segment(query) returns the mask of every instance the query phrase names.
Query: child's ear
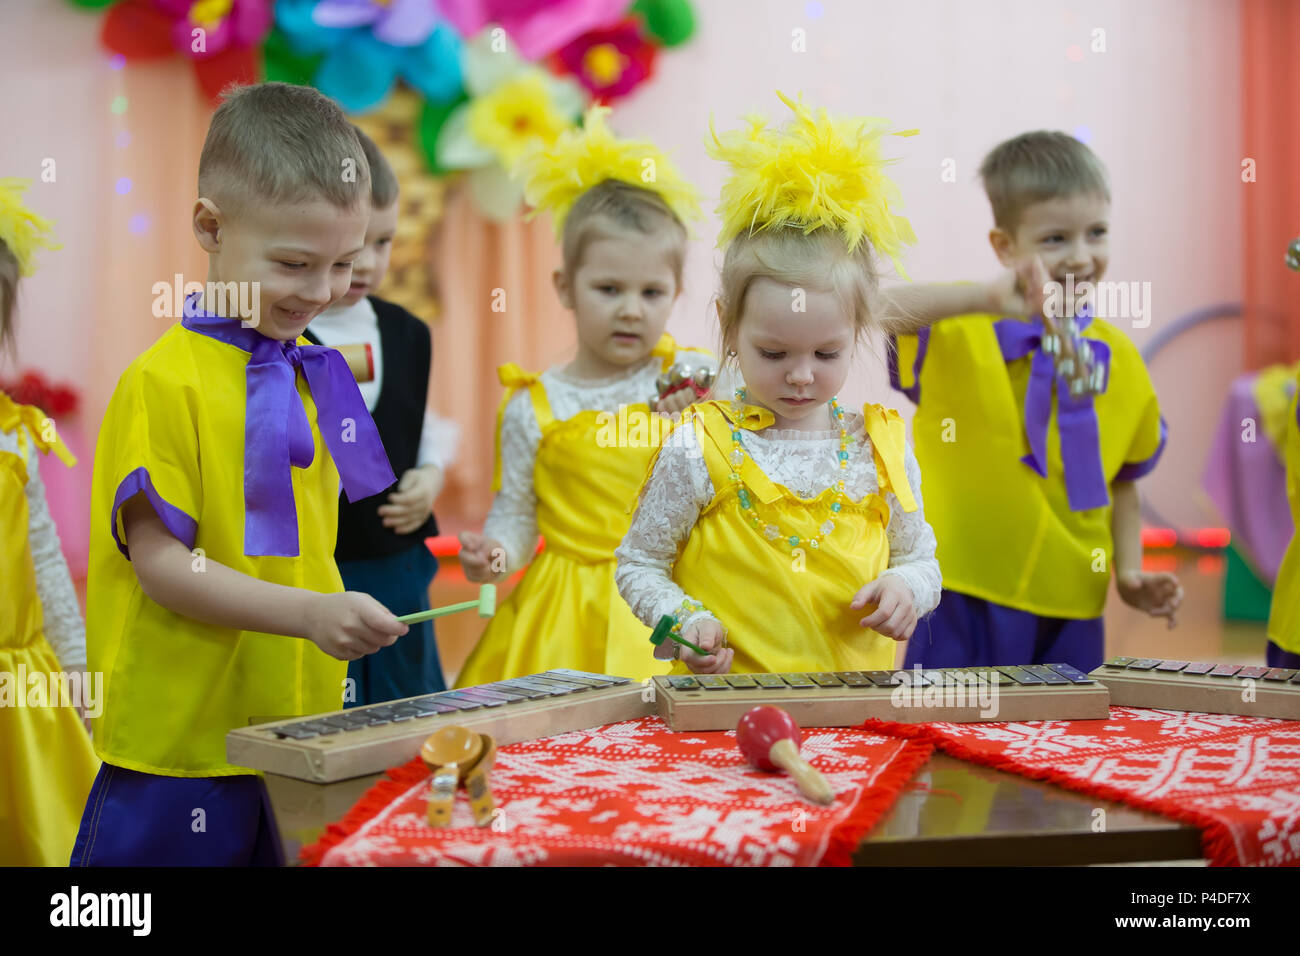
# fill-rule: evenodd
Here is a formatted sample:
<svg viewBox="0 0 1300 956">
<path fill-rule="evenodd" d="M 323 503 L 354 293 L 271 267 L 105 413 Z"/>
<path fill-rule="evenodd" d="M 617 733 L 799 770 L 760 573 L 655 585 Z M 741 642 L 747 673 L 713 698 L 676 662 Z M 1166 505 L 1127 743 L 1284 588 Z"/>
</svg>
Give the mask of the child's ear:
<svg viewBox="0 0 1300 956">
<path fill-rule="evenodd" d="M 222 216 L 220 210 L 212 201 L 205 198 L 199 198 L 196 202 L 193 212 L 193 227 L 196 238 L 205 252 L 216 253 L 220 251 Z"/>
<path fill-rule="evenodd" d="M 562 269 L 555 269 L 552 275 L 553 285 L 560 301 L 564 308 L 572 311 L 574 307 L 571 286 L 567 272 Z"/>
<path fill-rule="evenodd" d="M 996 226 L 989 233 L 990 244 L 1002 265 L 1008 268 L 1014 268 L 1016 260 L 1014 252 L 1014 239 L 1004 230 Z"/>
</svg>

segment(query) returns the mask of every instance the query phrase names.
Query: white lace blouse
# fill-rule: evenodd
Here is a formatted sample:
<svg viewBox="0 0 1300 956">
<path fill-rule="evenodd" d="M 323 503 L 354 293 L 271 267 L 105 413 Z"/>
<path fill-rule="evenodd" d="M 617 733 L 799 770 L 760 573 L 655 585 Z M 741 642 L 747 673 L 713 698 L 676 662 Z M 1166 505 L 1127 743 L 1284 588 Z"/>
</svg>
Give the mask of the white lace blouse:
<svg viewBox="0 0 1300 956">
<path fill-rule="evenodd" d="M 85 631 L 81 610 L 69 571 L 61 551 L 58 533 L 47 504 L 43 482 L 40 477 L 38 461 L 42 456 L 28 440 L 26 462 L 28 478 L 25 490 L 28 501 L 29 522 L 27 531 L 30 550 L 35 568 L 36 583 L 44 620 L 44 633 L 64 671 L 86 671 Z M 16 433 L 0 431 L 0 450 L 13 453 L 23 458 Z"/>
<path fill-rule="evenodd" d="M 670 577 L 680 547 L 715 492 L 693 428 L 665 443 L 627 534 L 617 551 L 616 583 L 620 592 L 641 622 L 653 627 L 663 615 L 677 612 L 687 595 Z M 760 431 L 742 430 L 743 450 L 768 477 L 802 497 L 814 497 L 844 477 L 846 494 L 855 501 L 879 489 L 873 455 L 860 412 L 845 412 L 845 427 L 855 440 L 846 475 L 838 466 L 839 430 L 811 431 L 769 428 Z M 893 492 L 885 493 L 891 516 L 887 531 L 890 549 L 889 567 L 883 574 L 897 575 L 909 585 L 919 617 L 934 609 L 939 602 L 942 579 L 936 556 L 936 537 L 924 516 L 919 465 L 909 444 L 905 449 L 905 467 L 917 508 L 905 513 Z M 694 613 L 683 622 L 684 627 L 702 618 L 716 619 L 707 610 Z"/>
<path fill-rule="evenodd" d="M 533 478 L 534 467 L 541 434 L 527 389 L 520 389 L 507 404 L 501 427 L 502 480 L 484 527 L 484 536 L 498 540 L 505 549 L 509 571 L 513 572 L 531 559 L 538 537 L 536 514 L 537 502 Z M 652 355 L 642 363 L 609 377 L 598 379 L 575 379 L 558 366 L 547 370 L 540 375 L 554 419 L 561 422 L 586 410 L 617 412 L 619 406 L 645 403 L 655 392 L 655 381 L 662 369 L 662 359 Z M 700 362 L 700 353 L 679 351 L 675 359 L 693 364 Z M 719 387 L 726 387 L 726 381 L 720 381 Z"/>
</svg>

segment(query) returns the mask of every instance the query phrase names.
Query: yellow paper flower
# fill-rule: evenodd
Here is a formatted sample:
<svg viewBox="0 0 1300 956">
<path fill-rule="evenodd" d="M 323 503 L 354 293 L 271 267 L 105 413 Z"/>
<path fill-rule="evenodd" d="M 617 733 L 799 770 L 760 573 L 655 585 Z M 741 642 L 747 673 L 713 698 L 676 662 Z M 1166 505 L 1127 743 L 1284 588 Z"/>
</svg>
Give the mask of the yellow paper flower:
<svg viewBox="0 0 1300 956">
<path fill-rule="evenodd" d="M 582 128 L 565 131 L 551 145 L 532 148 L 525 156 L 515 174 L 525 178 L 525 198 L 535 211 L 548 210 L 552 215 L 557 235 L 561 234 L 564 222 L 573 205 L 582 194 L 605 180 L 619 180 L 657 193 L 682 223 L 702 217 L 697 190 L 684 179 L 666 155 L 648 141 L 618 139 L 604 121 L 610 110 L 606 107 L 594 106 L 587 111 Z"/>
<path fill-rule="evenodd" d="M 815 112 L 778 92 L 778 96 L 795 114 L 784 127 L 770 128 L 765 117 L 748 117 L 746 128 L 719 134 L 711 127 L 712 141 L 705 145 L 710 156 L 732 165 L 732 177 L 724 184 L 718 211 L 723 221 L 720 246 L 740 235 L 780 226 L 801 227 L 806 234 L 823 227 L 839 231 L 851 252 L 864 239 L 893 262 L 900 274 L 904 274 L 899 257 L 905 245 L 917 241 L 909 222 L 890 210 L 902 205 L 897 187 L 882 171 L 891 161 L 881 157 L 881 141 L 885 135 L 912 136 L 918 130 L 890 131 L 882 121 L 865 118 L 831 119 L 823 108 Z"/>
<path fill-rule="evenodd" d="M 551 143 L 565 130 L 572 126 L 572 121 L 555 106 L 552 92 L 543 81 L 541 71 L 528 71 L 511 78 L 491 92 L 473 100 L 469 106 L 468 127 L 471 134 L 482 145 L 495 153 L 507 170 L 515 165 L 528 147 L 535 142 Z"/>
<path fill-rule="evenodd" d="M 62 247 L 50 233 L 52 226 L 50 221 L 27 210 L 22 203 L 22 194 L 31 184 L 31 180 L 13 177 L 0 178 L 0 238 L 13 253 L 18 263 L 20 275 L 29 277 L 35 270 L 33 255 L 38 246 L 50 249 L 58 249 Z"/>
</svg>

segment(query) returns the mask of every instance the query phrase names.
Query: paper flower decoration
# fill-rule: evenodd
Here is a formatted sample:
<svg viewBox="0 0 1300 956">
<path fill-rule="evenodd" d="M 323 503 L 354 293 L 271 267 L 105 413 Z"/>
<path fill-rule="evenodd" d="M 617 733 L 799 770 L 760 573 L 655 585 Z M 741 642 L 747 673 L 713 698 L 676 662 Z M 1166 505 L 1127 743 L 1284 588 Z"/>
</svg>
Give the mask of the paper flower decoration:
<svg viewBox="0 0 1300 956">
<path fill-rule="evenodd" d="M 718 211 L 723 221 L 720 245 L 739 235 L 782 226 L 801 227 L 806 234 L 824 227 L 840 232 L 850 252 L 865 239 L 903 274 L 899 258 L 903 245 L 917 241 L 908 221 L 890 210 L 902 202 L 896 186 L 882 171 L 891 162 L 881 156 L 881 139 L 886 135 L 914 136 L 917 130 L 889 131 L 877 120 L 862 118 L 830 118 L 824 109 L 816 111 L 777 93 L 795 115 L 785 126 L 772 128 L 762 116 L 749 117 L 747 128 L 713 135 L 705 147 L 709 155 L 731 165 L 731 176 L 723 186 Z"/>
<path fill-rule="evenodd" d="M 565 131 L 551 146 L 537 145 L 526 155 L 519 168 L 519 175 L 524 178 L 526 199 L 535 209 L 551 212 L 557 236 L 561 236 L 564 222 L 573 205 L 582 194 L 602 182 L 612 179 L 657 192 L 682 223 L 701 218 L 699 194 L 660 150 L 648 141 L 618 139 L 604 122 L 610 109 L 596 106 L 588 110 L 582 128 Z M 647 168 L 653 169 L 653 177 L 646 179 Z"/>
<path fill-rule="evenodd" d="M 596 100 L 610 102 L 628 94 L 652 75 L 656 48 L 646 37 L 638 19 L 627 19 L 615 25 L 585 34 L 558 51 L 555 58 L 565 71 L 575 76 Z"/>
<path fill-rule="evenodd" d="M 627 9 L 629 0 L 438 0 L 440 11 L 463 37 L 475 36 L 491 24 L 503 28 L 522 56 L 529 61 L 538 61 L 586 32 L 620 21 Z"/>
<path fill-rule="evenodd" d="M 383 103 L 399 77 L 432 102 L 452 100 L 460 91 L 459 58 L 460 40 L 446 24 L 438 22 L 431 0 L 279 0 L 275 9 L 276 22 L 290 51 L 298 57 L 319 57 L 312 84 L 336 100 L 347 112 L 363 113 Z M 300 59 L 293 67 L 304 68 Z M 277 70 L 285 66 L 278 60 Z"/>
<path fill-rule="evenodd" d="M 269 32 L 272 18 L 270 0 L 125 0 L 108 9 L 102 25 L 102 42 L 106 48 L 131 60 L 159 58 L 179 53 L 193 60 L 200 85 L 209 99 L 216 99 L 223 88 L 232 83 L 251 83 L 257 80 L 259 69 L 258 47 Z"/>
<path fill-rule="evenodd" d="M 47 414 L 56 418 L 74 414 L 79 410 L 80 395 L 73 387 L 56 384 L 50 381 L 39 371 L 30 370 L 21 373 L 18 379 L 10 382 L 0 381 L 0 391 L 4 391 L 18 405 L 35 405 Z"/>
<path fill-rule="evenodd" d="M 644 20 L 648 32 L 664 46 L 669 47 L 680 45 L 690 38 L 694 31 L 694 15 L 687 0 L 637 0 L 630 11 Z"/>
<path fill-rule="evenodd" d="M 552 144 L 562 132 L 575 124 L 585 100 L 579 86 L 571 80 L 558 77 L 520 60 L 511 48 L 488 30 L 465 46 L 462 57 L 463 77 L 469 100 L 452 111 L 441 128 L 436 145 L 436 160 L 441 169 L 468 169 L 471 192 L 485 216 L 502 222 L 516 213 L 522 196 L 522 186 L 511 178 L 511 169 L 531 146 Z"/>
</svg>

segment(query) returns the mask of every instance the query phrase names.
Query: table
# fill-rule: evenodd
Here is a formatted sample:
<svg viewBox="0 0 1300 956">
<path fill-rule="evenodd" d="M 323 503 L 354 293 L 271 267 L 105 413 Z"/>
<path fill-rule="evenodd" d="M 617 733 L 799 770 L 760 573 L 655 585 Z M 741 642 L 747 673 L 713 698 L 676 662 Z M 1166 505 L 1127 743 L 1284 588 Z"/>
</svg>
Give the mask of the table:
<svg viewBox="0 0 1300 956">
<path fill-rule="evenodd" d="M 936 753 L 920 770 L 911 785 L 865 839 L 853 857 L 855 865 L 920 866 L 986 865 L 1062 865 L 1189 860 L 1201 858 L 1199 829 L 1111 801 L 1101 800 Z M 302 847 L 315 841 L 327 825 L 340 819 L 383 774 L 376 774 L 323 786 L 267 773 L 265 780 L 287 862 L 295 862 Z"/>
</svg>

